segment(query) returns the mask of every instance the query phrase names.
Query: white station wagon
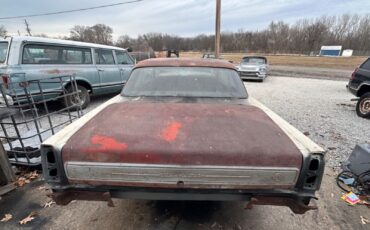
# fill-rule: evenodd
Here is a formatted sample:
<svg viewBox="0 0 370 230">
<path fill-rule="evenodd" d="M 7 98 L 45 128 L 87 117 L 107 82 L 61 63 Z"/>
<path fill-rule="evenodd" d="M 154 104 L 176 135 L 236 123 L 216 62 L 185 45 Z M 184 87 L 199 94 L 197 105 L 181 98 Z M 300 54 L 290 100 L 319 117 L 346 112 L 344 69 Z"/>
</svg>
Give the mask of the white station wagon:
<svg viewBox="0 0 370 230">
<path fill-rule="evenodd" d="M 90 94 L 96 94 L 119 93 L 127 80 L 135 61 L 126 50 L 118 47 L 73 41 L 35 37 L 25 36 L 15 36 L 11 37 L 0 38 L 0 82 L 7 88 L 18 84 L 11 84 L 15 82 L 38 80 L 51 78 L 56 76 L 69 75 L 74 75 L 77 81 L 79 92 L 79 99 L 77 102 L 73 97 L 69 97 L 65 102 L 67 107 L 77 103 L 83 108 L 87 107 L 90 101 Z M 71 83 L 65 82 L 62 87 L 60 83 L 50 84 L 43 84 L 42 89 L 49 99 L 58 97 L 64 91 L 72 90 Z M 15 89 L 9 89 L 7 93 L 11 96 Z M 34 100 L 37 100 L 37 92 L 35 92 Z M 19 93 L 21 89 L 16 89 Z"/>
</svg>

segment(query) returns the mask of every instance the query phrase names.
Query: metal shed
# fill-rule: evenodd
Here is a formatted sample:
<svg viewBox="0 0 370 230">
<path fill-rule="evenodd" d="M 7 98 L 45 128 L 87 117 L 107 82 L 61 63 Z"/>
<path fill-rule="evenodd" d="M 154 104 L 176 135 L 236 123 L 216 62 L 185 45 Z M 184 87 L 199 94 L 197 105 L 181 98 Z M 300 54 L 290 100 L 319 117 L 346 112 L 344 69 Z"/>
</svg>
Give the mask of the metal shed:
<svg viewBox="0 0 370 230">
<path fill-rule="evenodd" d="M 322 46 L 320 52 L 320 56 L 339 56 L 341 55 L 342 47 L 343 46 Z"/>
</svg>

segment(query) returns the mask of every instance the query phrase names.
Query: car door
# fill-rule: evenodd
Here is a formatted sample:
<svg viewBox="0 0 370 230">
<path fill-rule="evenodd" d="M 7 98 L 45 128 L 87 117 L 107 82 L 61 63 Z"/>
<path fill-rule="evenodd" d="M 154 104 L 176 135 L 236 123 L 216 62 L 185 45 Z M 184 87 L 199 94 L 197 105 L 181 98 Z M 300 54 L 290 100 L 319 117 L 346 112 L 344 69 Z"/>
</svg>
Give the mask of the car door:
<svg viewBox="0 0 370 230">
<path fill-rule="evenodd" d="M 126 83 L 133 67 L 135 62 L 134 61 L 132 57 L 125 51 L 121 50 L 115 50 L 115 52 L 118 68 L 119 68 L 123 84 L 124 83 Z"/>
<path fill-rule="evenodd" d="M 119 92 L 122 88 L 123 84 L 122 83 L 122 79 L 120 71 L 117 65 L 116 64 L 114 57 L 113 50 L 107 49 L 95 49 L 94 51 L 96 67 L 98 71 L 100 80 L 100 86 L 98 90 L 97 88 L 98 93 L 112 93 Z"/>
</svg>

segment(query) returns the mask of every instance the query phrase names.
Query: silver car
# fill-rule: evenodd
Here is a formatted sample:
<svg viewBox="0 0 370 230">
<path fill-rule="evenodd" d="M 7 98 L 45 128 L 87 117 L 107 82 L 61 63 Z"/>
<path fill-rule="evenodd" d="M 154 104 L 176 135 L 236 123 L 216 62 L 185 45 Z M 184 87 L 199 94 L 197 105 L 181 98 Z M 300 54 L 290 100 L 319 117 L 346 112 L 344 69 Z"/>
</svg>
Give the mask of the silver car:
<svg viewBox="0 0 370 230">
<path fill-rule="evenodd" d="M 237 67 L 237 69 L 240 75 L 241 79 L 245 80 L 243 79 L 257 80 L 262 82 L 268 75 L 268 64 L 267 59 L 266 57 L 258 56 L 245 56 L 247 57 L 243 57 L 241 63 Z"/>
</svg>

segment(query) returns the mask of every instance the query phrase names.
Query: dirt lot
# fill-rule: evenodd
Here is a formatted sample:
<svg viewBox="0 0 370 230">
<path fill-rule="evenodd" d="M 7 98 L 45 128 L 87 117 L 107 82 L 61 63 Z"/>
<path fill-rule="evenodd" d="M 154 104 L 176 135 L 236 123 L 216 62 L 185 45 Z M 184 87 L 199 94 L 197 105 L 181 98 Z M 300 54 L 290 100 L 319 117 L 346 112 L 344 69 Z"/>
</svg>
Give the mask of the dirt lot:
<svg viewBox="0 0 370 230">
<path fill-rule="evenodd" d="M 361 225 L 360 215 L 370 219 L 370 210 L 363 206 L 351 207 L 340 199 L 341 193 L 334 180 L 338 164 L 346 158 L 355 144 L 367 141 L 370 134 L 369 126 L 370 121 L 356 117 L 353 103 L 348 100 L 352 97 L 345 89 L 346 81 L 337 81 L 297 78 L 270 77 L 263 83 L 245 82 L 249 93 L 275 111 L 292 124 L 302 131 L 308 131 L 312 139 L 322 146 L 331 149 L 326 156 L 327 166 L 321 190 L 317 194 L 319 200 L 316 202 L 320 210 L 308 212 L 304 215 L 295 215 L 287 208 L 263 206 L 257 206 L 250 210 L 244 210 L 244 202 L 179 202 L 114 200 L 116 207 L 110 209 L 104 202 L 92 202 L 76 201 L 65 207 L 53 205 L 49 208 L 41 208 L 49 200 L 46 196 L 48 191 L 39 187 L 44 185 L 42 181 L 36 181 L 6 196 L 0 202 L 0 219 L 7 213 L 12 213 L 13 219 L 7 223 L 0 223 L 0 229 L 139 229 L 307 229 L 369 229 L 370 224 Z M 36 211 L 38 215 L 33 221 L 24 226 L 19 225 L 18 221 L 25 217 L 32 211 Z M 93 101 L 93 106 L 97 106 L 108 97 Z"/>
<path fill-rule="evenodd" d="M 324 68 L 344 70 L 352 71 L 366 59 L 367 57 L 332 57 L 301 56 L 285 55 L 265 55 L 261 54 L 267 57 L 270 65 L 287 66 L 307 67 Z M 224 59 L 232 61 L 235 63 L 239 63 L 241 59 L 246 54 L 240 53 L 223 53 L 222 56 Z M 202 57 L 202 53 L 198 52 L 180 52 L 181 57 Z"/>
</svg>

